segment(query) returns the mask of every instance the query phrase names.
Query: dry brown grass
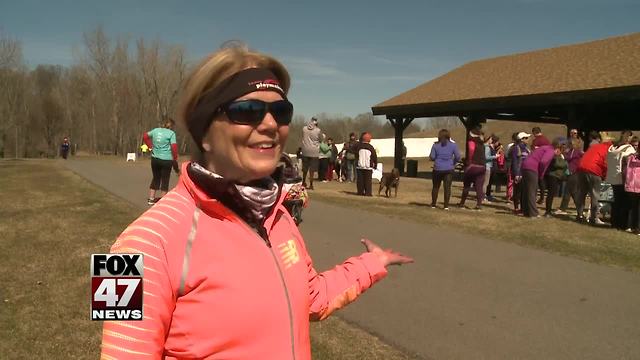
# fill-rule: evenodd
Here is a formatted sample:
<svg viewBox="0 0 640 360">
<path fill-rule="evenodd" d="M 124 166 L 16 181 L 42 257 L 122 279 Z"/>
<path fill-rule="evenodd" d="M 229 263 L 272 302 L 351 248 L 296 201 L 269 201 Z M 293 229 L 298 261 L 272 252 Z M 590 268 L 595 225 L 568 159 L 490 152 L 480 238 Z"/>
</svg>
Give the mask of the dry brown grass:
<svg viewBox="0 0 640 360">
<path fill-rule="evenodd" d="M 2 302 L 0 309 L 0 353 L 14 359 L 53 358 L 95 358 L 99 351 L 100 331 L 101 323 L 89 321 L 89 254 L 96 252 L 107 252 L 115 237 L 139 212 L 116 198 L 67 171 L 63 171 L 52 161 L 1 161 L 0 166 L 0 198 L 3 205 L 0 209 L 0 227 L 2 250 L 0 257 L 0 298 Z"/>
<path fill-rule="evenodd" d="M 400 183 L 400 188 L 397 198 L 376 197 L 378 185 L 374 179 L 373 188 L 374 196 L 370 198 L 355 196 L 355 183 L 317 183 L 316 189 L 310 193 L 311 201 L 318 200 L 330 202 L 345 207 L 363 208 L 386 215 L 439 228 L 444 232 L 454 230 L 540 249 L 598 263 L 616 266 L 636 271 L 640 271 L 640 238 L 636 235 L 605 228 L 596 228 L 574 222 L 575 213 L 563 217 L 530 219 L 512 215 L 509 204 L 504 200 L 504 192 L 495 195 L 503 201 L 483 206 L 483 211 L 478 212 L 468 209 L 458 209 L 454 206 L 460 201 L 461 183 L 455 182 L 452 190 L 451 211 L 442 211 L 443 194 L 440 190 L 438 209 L 431 209 L 431 180 L 402 177 Z M 467 202 L 468 208 L 476 205 L 473 191 Z M 557 209 L 560 199 L 556 199 L 555 205 Z"/>
</svg>

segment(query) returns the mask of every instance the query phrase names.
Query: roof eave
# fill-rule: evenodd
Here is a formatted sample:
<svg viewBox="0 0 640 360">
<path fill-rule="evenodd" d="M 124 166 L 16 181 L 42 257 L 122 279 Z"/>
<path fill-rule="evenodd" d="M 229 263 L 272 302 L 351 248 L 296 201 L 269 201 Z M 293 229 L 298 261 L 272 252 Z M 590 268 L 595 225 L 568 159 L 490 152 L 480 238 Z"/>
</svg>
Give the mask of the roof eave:
<svg viewBox="0 0 640 360">
<path fill-rule="evenodd" d="M 492 109 L 505 109 L 526 107 L 576 105 L 588 103 L 598 103 L 636 100 L 640 100 L 640 85 L 634 85 L 613 88 L 593 89 L 551 93 L 476 99 L 426 103 L 380 106 L 371 107 L 373 115 L 385 115 L 389 118 L 400 117 L 408 117 L 417 118 L 421 117 L 454 116 L 480 111 L 486 111 Z"/>
</svg>

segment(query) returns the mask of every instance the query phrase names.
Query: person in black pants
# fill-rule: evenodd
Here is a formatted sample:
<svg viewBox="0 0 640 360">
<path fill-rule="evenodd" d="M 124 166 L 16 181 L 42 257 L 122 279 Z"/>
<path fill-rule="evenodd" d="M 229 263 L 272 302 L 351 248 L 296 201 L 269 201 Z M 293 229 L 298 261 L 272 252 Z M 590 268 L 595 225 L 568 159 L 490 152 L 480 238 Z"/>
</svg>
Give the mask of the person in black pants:
<svg viewBox="0 0 640 360">
<path fill-rule="evenodd" d="M 361 135 L 361 140 L 357 147 L 358 158 L 357 167 L 357 194 L 363 196 L 372 196 L 372 175 L 373 171 L 377 166 L 377 158 L 376 151 L 370 143 L 372 137 L 370 133 L 366 132 Z"/>
<path fill-rule="evenodd" d="M 546 187 L 548 191 L 546 199 L 545 217 L 552 217 L 552 211 L 554 198 L 558 195 L 561 183 L 566 179 L 567 174 L 568 164 L 562 153 L 555 156 L 550 165 L 546 175 L 545 174 Z"/>
<path fill-rule="evenodd" d="M 152 156 L 151 163 L 153 177 L 151 182 L 150 189 L 159 190 L 164 193 L 168 192 L 169 182 L 172 169 L 174 164 L 174 160 L 164 160 L 153 157 Z"/>
<path fill-rule="evenodd" d="M 524 216 L 534 218 L 539 217 L 538 210 L 536 206 L 536 196 L 540 179 L 544 179 L 544 175 L 555 156 L 562 154 L 562 145 L 558 140 L 554 140 L 553 145 L 544 145 L 537 148 L 524 160 L 521 167 L 522 173 L 523 188 L 522 207 Z"/>
<path fill-rule="evenodd" d="M 143 134 L 143 141 L 152 151 L 151 165 L 153 177 L 149 189 L 148 205 L 153 205 L 164 195 L 168 192 L 170 175 L 172 168 L 179 174 L 180 170 L 178 164 L 178 149 L 176 141 L 176 136 L 173 130 L 175 123 L 172 119 L 167 118 L 163 126 L 152 130 Z M 160 197 L 156 198 L 158 189 L 160 192 Z"/>
<path fill-rule="evenodd" d="M 453 173 L 456 163 L 462 158 L 456 144 L 450 141 L 450 134 L 448 130 L 442 128 L 438 135 L 438 142 L 432 145 L 430 155 L 430 159 L 435 162 L 432 177 L 433 182 L 431 207 L 436 208 L 437 199 L 441 183 L 444 182 L 444 209 L 448 211 L 451 192 L 451 188 Z"/>
</svg>

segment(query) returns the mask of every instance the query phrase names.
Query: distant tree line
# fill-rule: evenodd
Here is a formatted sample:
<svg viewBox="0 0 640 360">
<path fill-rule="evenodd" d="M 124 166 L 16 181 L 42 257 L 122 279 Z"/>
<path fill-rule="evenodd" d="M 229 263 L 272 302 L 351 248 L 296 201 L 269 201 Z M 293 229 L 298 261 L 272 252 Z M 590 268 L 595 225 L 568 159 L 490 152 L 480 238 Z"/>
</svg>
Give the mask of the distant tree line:
<svg viewBox="0 0 640 360">
<path fill-rule="evenodd" d="M 69 137 L 73 149 L 91 154 L 121 154 L 136 150 L 141 143 L 141 135 L 144 131 L 160 125 L 167 116 L 173 117 L 188 67 L 185 51 L 181 46 L 168 44 L 158 40 L 148 42 L 141 38 L 133 41 L 127 36 L 110 37 L 100 27 L 83 35 L 82 48 L 75 55 L 74 64 L 68 67 L 57 65 L 39 65 L 33 69 L 28 69 L 24 61 L 20 41 L 0 31 L 0 130 L 0 157 L 51 157 L 57 155 L 60 142 L 65 137 Z M 352 117 L 322 113 L 316 116 L 324 133 L 339 143 L 348 139 L 349 133 L 370 132 L 376 138 L 394 137 L 394 130 L 388 121 L 379 121 L 369 112 Z M 309 119 L 297 114 L 291 125 L 286 151 L 295 152 L 301 141 L 302 126 L 306 126 Z M 179 127 L 177 131 L 181 153 L 188 153 L 192 144 L 187 132 Z M 405 135 L 423 130 L 415 121 L 405 131 Z M 443 125 L 449 120 L 432 120 L 426 126 Z"/>
<path fill-rule="evenodd" d="M 78 149 L 90 153 L 108 153 L 119 154 L 136 149 L 140 143 L 142 132 L 160 124 L 164 118 L 174 113 L 186 69 L 185 55 L 183 47 L 165 44 L 158 40 L 148 43 L 142 38 L 133 43 L 127 37 L 109 38 L 100 27 L 83 36 L 83 50 L 76 63 L 69 67 L 54 65 L 39 65 L 33 70 L 28 69 L 23 60 L 20 42 L 0 32 L 0 99 L 0 150 L 5 157 L 25 157 L 54 156 L 63 137 L 69 137 L 73 145 L 77 145 Z M 186 145 L 185 134 L 181 134 L 181 143 Z"/>
</svg>

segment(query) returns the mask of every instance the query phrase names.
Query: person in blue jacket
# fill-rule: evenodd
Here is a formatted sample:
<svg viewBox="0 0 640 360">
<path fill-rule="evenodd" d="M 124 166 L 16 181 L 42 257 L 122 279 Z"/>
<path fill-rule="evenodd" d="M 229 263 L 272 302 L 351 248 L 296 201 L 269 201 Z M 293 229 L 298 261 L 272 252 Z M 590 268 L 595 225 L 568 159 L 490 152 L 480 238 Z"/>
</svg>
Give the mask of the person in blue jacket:
<svg viewBox="0 0 640 360">
<path fill-rule="evenodd" d="M 448 129 L 441 129 L 438 134 L 438 142 L 432 145 L 431 149 L 430 158 L 434 162 L 434 169 L 432 179 L 433 183 L 431 208 L 436 208 L 437 199 L 442 182 L 444 182 L 444 210 L 449 210 L 449 204 L 451 193 L 451 188 L 454 168 L 456 163 L 460 162 L 461 156 L 459 150 L 456 144 L 451 141 Z"/>
</svg>

